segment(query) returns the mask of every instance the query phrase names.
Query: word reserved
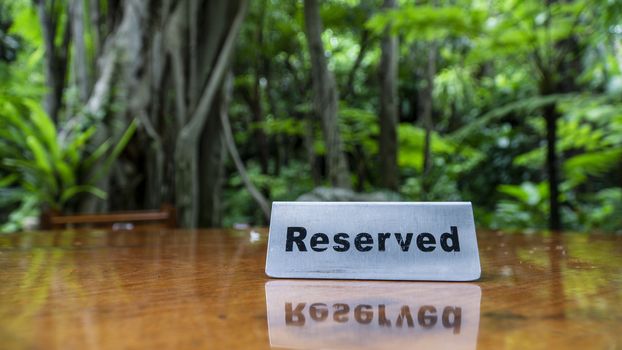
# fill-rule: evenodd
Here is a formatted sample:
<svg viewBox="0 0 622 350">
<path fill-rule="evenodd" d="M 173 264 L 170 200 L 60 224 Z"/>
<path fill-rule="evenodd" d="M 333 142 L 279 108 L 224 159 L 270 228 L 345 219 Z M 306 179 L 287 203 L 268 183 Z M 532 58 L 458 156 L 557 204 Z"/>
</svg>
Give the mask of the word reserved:
<svg viewBox="0 0 622 350">
<path fill-rule="evenodd" d="M 274 202 L 273 206 L 268 243 L 266 274 L 271 277 L 288 278 L 362 279 L 375 280 L 420 280 L 469 281 L 479 279 L 481 271 L 471 204 L 466 202 L 422 203 L 302 202 Z"/>
<path fill-rule="evenodd" d="M 386 251 L 387 241 L 391 239 L 392 233 L 378 233 L 375 240 L 371 234 L 363 232 L 354 236 L 353 243 L 355 249 L 360 252 L 369 252 L 376 246 L 378 251 L 382 252 Z M 299 251 L 307 251 L 307 246 L 304 241 L 307 236 L 307 230 L 303 227 L 288 227 L 285 248 L 288 252 L 293 251 L 294 243 Z M 451 233 L 443 233 L 440 237 L 440 245 L 442 249 L 447 252 L 460 252 L 458 232 L 457 226 L 450 226 Z M 416 247 L 423 252 L 433 252 L 436 248 L 436 237 L 430 233 L 424 232 L 417 235 L 416 240 Z M 328 234 L 323 233 L 315 233 L 310 237 L 309 242 L 310 249 L 316 252 L 326 251 L 330 242 Z M 350 235 L 346 233 L 336 233 L 332 239 L 335 244 L 331 248 L 337 252 L 345 252 L 349 250 L 351 246 L 350 241 Z M 393 236 L 401 251 L 405 252 L 409 251 L 414 234 L 409 232 L 404 235 L 400 233 L 394 233 Z"/>
</svg>

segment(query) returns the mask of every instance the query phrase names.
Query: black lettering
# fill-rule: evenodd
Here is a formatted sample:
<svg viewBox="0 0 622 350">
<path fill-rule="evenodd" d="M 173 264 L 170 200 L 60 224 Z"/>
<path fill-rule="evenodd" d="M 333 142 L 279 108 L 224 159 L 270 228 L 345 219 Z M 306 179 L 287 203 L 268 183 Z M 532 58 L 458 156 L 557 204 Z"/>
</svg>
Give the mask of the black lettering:
<svg viewBox="0 0 622 350">
<path fill-rule="evenodd" d="M 310 305 L 309 312 L 310 317 L 315 321 L 319 321 L 319 322 L 323 321 L 327 318 L 328 314 L 328 309 L 326 304 L 320 303 L 315 303 Z"/>
<path fill-rule="evenodd" d="M 427 305 L 421 307 L 418 313 L 418 324 L 424 328 L 431 328 L 435 326 L 437 322 L 438 318 L 436 314 L 437 311 L 435 307 Z M 428 313 L 431 315 L 426 315 Z"/>
<path fill-rule="evenodd" d="M 295 309 L 292 309 L 292 304 L 293 303 L 289 302 L 285 304 L 285 320 L 287 326 L 304 326 L 305 322 L 305 317 L 302 312 L 306 304 L 307 303 L 299 303 Z"/>
<path fill-rule="evenodd" d="M 407 324 L 409 328 L 413 328 L 414 324 L 413 319 L 408 306 L 402 306 L 400 312 L 400 313 L 396 321 L 396 326 L 401 328 L 402 327 L 404 318 L 406 318 Z"/>
<path fill-rule="evenodd" d="M 371 305 L 359 305 L 355 308 L 354 313 L 355 319 L 358 323 L 363 324 L 368 324 L 372 322 L 373 317 L 373 313 Z"/>
<path fill-rule="evenodd" d="M 307 236 L 307 230 L 303 227 L 288 227 L 287 230 L 285 251 L 289 252 L 294 251 L 294 242 L 299 252 L 307 252 L 307 247 L 304 240 Z M 456 226 L 450 226 L 450 232 L 446 232 L 441 235 L 439 240 L 442 249 L 447 252 L 460 252 L 460 247 L 458 229 Z M 423 252 L 433 252 L 436 248 L 437 240 L 433 234 L 426 232 L 422 232 L 416 236 L 416 244 L 418 249 Z M 357 251 L 366 252 L 373 250 L 374 240 L 373 236 L 365 232 L 361 232 L 354 237 L 354 245 Z M 329 248 L 330 240 L 328 235 L 320 232 L 312 235 L 309 241 L 311 249 L 316 252 L 320 252 L 325 251 Z M 333 238 L 335 245 L 332 247 L 335 252 L 345 252 L 349 250 L 351 245 L 349 241 L 350 236 L 346 233 L 336 233 Z M 408 252 L 413 239 L 414 233 L 394 233 L 395 238 L 402 251 Z M 378 235 L 378 250 L 383 252 L 387 250 L 386 241 L 390 239 L 392 233 L 387 233 L 380 232 Z"/>
<path fill-rule="evenodd" d="M 287 227 L 286 247 L 286 251 L 293 251 L 293 243 L 296 243 L 297 247 L 299 251 L 307 251 L 306 247 L 303 240 L 306 236 L 307 232 L 304 227 Z M 296 232 L 299 235 L 295 235 Z"/>
<path fill-rule="evenodd" d="M 442 319 L 442 323 L 445 328 L 453 328 L 453 334 L 459 334 L 461 327 L 461 307 L 445 307 L 443 312 Z M 450 315 L 454 316 L 453 317 L 453 321 L 450 321 Z"/>
<path fill-rule="evenodd" d="M 378 306 L 378 322 L 379 326 L 384 326 L 391 327 L 391 322 L 390 320 L 386 318 L 386 306 L 383 304 L 379 305 Z"/>
<path fill-rule="evenodd" d="M 359 233 L 355 238 L 354 244 L 357 250 L 362 252 L 366 252 L 371 250 L 372 249 L 373 241 L 373 237 L 368 233 Z"/>
<path fill-rule="evenodd" d="M 381 251 L 385 251 L 385 242 L 391 235 L 391 233 L 378 233 L 378 250 Z"/>
<path fill-rule="evenodd" d="M 337 252 L 344 252 L 349 250 L 350 246 L 350 244 L 348 240 L 349 236 L 348 234 L 344 233 L 339 233 L 334 236 L 334 240 L 337 245 L 333 246 L 333 249 Z"/>
<path fill-rule="evenodd" d="M 345 304 L 335 304 L 334 307 L 335 312 L 334 312 L 333 316 L 333 320 L 336 322 L 340 323 L 344 323 L 348 321 L 348 318 L 347 313 L 348 315 L 350 309 L 349 305 Z"/>
<path fill-rule="evenodd" d="M 401 233 L 395 233 L 395 237 L 400 246 L 402 250 L 402 251 L 406 252 L 410 249 L 409 248 L 413 235 L 413 233 L 407 233 L 406 236 L 406 240 L 404 241 L 402 237 Z"/>
<path fill-rule="evenodd" d="M 318 247 L 318 245 L 323 244 L 328 244 L 329 240 L 327 235 L 323 233 L 317 233 L 313 235 L 312 234 L 310 241 L 310 245 L 312 250 L 318 252 L 324 251 L 328 248 L 326 247 Z"/>
<path fill-rule="evenodd" d="M 436 242 L 435 238 L 432 234 L 425 232 L 420 234 L 419 234 L 417 238 L 417 246 L 421 251 L 426 252 L 430 252 L 434 250 L 435 250 L 435 246 Z"/>
<path fill-rule="evenodd" d="M 456 226 L 452 226 L 450 227 L 451 231 L 451 235 L 450 233 L 443 233 L 441 236 L 440 240 L 443 251 L 444 250 L 447 252 L 455 251 L 458 252 L 460 251 L 459 239 L 458 236 L 458 231 Z M 452 243 L 451 246 L 448 244 L 447 240 L 451 240 Z"/>
</svg>

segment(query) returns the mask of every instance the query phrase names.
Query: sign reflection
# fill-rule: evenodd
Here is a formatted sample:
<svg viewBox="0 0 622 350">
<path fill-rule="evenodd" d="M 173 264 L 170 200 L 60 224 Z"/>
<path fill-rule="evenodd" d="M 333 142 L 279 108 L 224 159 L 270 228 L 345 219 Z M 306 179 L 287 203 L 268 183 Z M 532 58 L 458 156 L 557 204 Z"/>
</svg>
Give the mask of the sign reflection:
<svg viewBox="0 0 622 350">
<path fill-rule="evenodd" d="M 441 283 L 377 282 L 321 281 L 280 280 L 269 282 L 265 284 L 270 343 L 274 347 L 306 349 L 323 348 L 380 348 L 400 346 L 411 348 L 429 348 L 476 349 L 481 293 L 479 286 L 468 284 Z"/>
</svg>

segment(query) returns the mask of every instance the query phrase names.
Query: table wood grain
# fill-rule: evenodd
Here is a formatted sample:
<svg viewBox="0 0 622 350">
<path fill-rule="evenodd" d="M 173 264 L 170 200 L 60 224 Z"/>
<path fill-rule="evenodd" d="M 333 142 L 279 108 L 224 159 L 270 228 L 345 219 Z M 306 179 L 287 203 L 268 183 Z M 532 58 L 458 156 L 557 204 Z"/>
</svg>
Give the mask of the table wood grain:
<svg viewBox="0 0 622 350">
<path fill-rule="evenodd" d="M 272 280 L 265 276 L 266 229 L 244 230 L 153 230 L 137 232 L 81 231 L 36 232 L 0 235 L 0 349 L 221 349 L 268 348 L 272 345 L 301 348 L 328 347 L 371 347 L 515 349 L 579 348 L 610 349 L 622 348 L 622 236 L 574 234 L 519 234 L 478 231 L 482 271 L 482 279 L 473 283 L 390 282 Z"/>
</svg>

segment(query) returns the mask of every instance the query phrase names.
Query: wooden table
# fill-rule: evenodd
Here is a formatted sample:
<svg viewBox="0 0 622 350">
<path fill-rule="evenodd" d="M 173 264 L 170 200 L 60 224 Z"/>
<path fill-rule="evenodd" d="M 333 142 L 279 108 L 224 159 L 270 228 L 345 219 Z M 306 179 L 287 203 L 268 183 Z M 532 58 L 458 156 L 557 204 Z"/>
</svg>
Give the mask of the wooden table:
<svg viewBox="0 0 622 350">
<path fill-rule="evenodd" d="M 230 230 L 190 230 L 130 232 L 85 231 L 41 232 L 0 235 L 0 349 L 40 349 L 201 348 L 226 349 L 284 347 L 360 348 L 371 347 L 517 349 L 587 348 L 608 349 L 622 348 L 622 237 L 572 234 L 506 234 L 478 231 L 483 277 L 476 283 L 446 283 L 271 280 L 264 275 L 267 230 L 259 229 L 259 234 Z"/>
</svg>

